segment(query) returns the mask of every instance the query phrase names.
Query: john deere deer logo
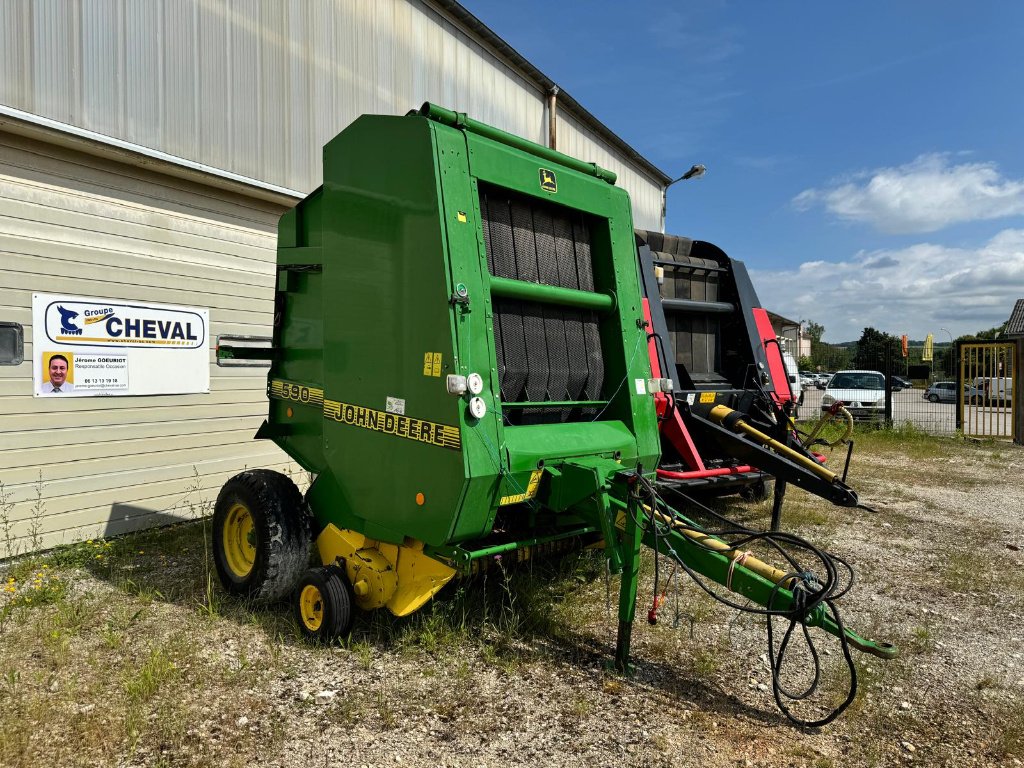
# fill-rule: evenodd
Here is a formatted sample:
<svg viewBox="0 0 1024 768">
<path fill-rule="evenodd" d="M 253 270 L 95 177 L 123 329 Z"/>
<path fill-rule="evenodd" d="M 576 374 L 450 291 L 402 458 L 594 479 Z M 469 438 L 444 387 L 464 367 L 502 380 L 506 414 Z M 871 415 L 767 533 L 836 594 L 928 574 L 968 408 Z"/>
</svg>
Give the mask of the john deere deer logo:
<svg viewBox="0 0 1024 768">
<path fill-rule="evenodd" d="M 541 168 L 539 171 L 540 186 L 542 190 L 553 193 L 557 192 L 557 181 L 555 173 L 550 170 Z"/>
</svg>

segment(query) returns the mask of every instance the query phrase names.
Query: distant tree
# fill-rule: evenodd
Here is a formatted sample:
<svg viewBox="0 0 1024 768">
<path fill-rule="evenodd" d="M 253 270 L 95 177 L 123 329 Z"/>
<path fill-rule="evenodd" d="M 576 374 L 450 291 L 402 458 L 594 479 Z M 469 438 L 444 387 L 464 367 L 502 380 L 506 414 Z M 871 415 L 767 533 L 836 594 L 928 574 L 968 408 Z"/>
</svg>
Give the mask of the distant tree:
<svg viewBox="0 0 1024 768">
<path fill-rule="evenodd" d="M 811 320 L 805 320 L 805 334 L 811 339 L 812 343 L 817 342 L 821 342 L 825 330 L 824 326 Z"/>
<path fill-rule="evenodd" d="M 851 368 L 851 351 L 848 347 L 830 344 L 820 341 L 816 342 L 812 340 L 811 345 L 812 354 L 811 358 L 813 370 L 824 371 L 835 371 Z"/>
<path fill-rule="evenodd" d="M 801 356 L 798 360 L 798 366 L 799 370 L 806 370 L 810 371 L 814 368 L 814 364 L 812 358 L 807 356 Z"/>
<path fill-rule="evenodd" d="M 999 338 L 1005 331 L 1009 320 L 1007 320 L 999 326 L 978 332 L 972 337 L 972 340 L 993 340 Z"/>
<path fill-rule="evenodd" d="M 888 354 L 892 360 L 901 357 L 901 340 L 895 336 L 877 330 L 871 327 L 866 327 L 857 343 L 854 358 L 854 365 L 858 369 L 883 370 Z"/>
</svg>

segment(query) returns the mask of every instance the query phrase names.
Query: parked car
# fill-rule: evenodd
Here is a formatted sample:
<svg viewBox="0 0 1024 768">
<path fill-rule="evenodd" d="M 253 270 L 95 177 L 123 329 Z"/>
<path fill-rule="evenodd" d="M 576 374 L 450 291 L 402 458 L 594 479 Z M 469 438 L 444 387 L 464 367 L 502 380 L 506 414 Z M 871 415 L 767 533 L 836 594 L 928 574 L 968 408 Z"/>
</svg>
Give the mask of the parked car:
<svg viewBox="0 0 1024 768">
<path fill-rule="evenodd" d="M 834 374 L 825 372 L 827 373 L 819 373 L 816 381 L 815 385 L 817 389 L 822 390 L 826 389 L 829 381 Z"/>
<path fill-rule="evenodd" d="M 1009 403 L 1013 396 L 1013 381 L 1011 377 L 976 377 L 973 382 L 979 398 L 987 403 L 1003 405 Z"/>
<path fill-rule="evenodd" d="M 958 402 L 957 389 L 957 384 L 953 381 L 942 381 L 934 383 L 928 387 L 922 397 L 933 403 L 944 402 L 954 403 Z M 976 386 L 964 385 L 964 398 L 965 402 L 972 403 L 980 402 L 982 393 Z"/>
<path fill-rule="evenodd" d="M 885 406 L 885 376 L 878 371 L 864 370 L 846 370 L 835 373 L 829 381 L 822 398 L 821 409 L 826 412 L 837 402 L 842 403 L 857 421 L 880 421 L 884 418 Z"/>
<path fill-rule="evenodd" d="M 892 388 L 894 392 L 904 389 L 913 389 L 913 383 L 909 380 L 900 376 L 894 375 L 890 377 Z"/>
<path fill-rule="evenodd" d="M 797 406 L 802 405 L 804 397 L 803 390 L 803 386 L 796 362 L 790 353 L 783 351 L 782 356 L 792 394 L 797 400 Z"/>
</svg>

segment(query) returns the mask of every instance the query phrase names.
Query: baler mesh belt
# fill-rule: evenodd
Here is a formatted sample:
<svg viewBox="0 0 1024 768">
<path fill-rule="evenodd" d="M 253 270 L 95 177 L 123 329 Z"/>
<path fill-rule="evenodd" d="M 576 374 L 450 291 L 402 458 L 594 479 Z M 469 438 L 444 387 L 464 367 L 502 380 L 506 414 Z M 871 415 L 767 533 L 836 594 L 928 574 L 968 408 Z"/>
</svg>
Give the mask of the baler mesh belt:
<svg viewBox="0 0 1024 768">
<path fill-rule="evenodd" d="M 495 316 L 495 340 L 502 397 L 504 402 L 596 400 L 601 396 L 605 368 L 595 312 L 532 302 L 496 298 L 493 305 Z M 480 184 L 482 223 L 489 270 L 495 276 L 582 290 L 594 291 L 590 228 L 582 214 Z M 509 409 L 506 416 L 513 423 L 548 423 L 592 416 L 595 409 L 550 408 Z"/>
<path fill-rule="evenodd" d="M 721 345 L 721 322 L 718 316 L 666 311 L 666 321 L 676 356 L 676 364 L 685 368 L 691 375 L 708 374 L 722 374 Z M 716 262 L 689 255 L 689 240 L 684 253 L 653 251 L 654 258 L 678 262 L 681 268 L 666 268 L 664 281 L 661 291 L 664 298 L 689 299 L 699 301 L 719 301 L 719 280 Z"/>
</svg>

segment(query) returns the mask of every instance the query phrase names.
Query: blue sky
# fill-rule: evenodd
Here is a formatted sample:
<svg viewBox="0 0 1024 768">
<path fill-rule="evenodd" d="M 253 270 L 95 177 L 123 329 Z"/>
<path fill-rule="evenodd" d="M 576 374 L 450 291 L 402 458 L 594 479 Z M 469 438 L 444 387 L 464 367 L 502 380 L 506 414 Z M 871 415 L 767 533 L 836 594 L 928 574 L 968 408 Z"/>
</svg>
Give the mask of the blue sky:
<svg viewBox="0 0 1024 768">
<path fill-rule="evenodd" d="M 667 231 L 713 242 L 750 267 L 762 304 L 784 316 L 823 323 L 827 342 L 857 339 L 865 325 L 919 339 L 932 332 L 938 340 L 987 328 L 1005 321 L 1024 286 L 1024 3 L 928 2 L 621 2 L 464 0 L 462 4 L 652 162 L 675 177 L 697 162 L 709 168 L 704 179 L 679 183 L 669 189 Z"/>
</svg>

